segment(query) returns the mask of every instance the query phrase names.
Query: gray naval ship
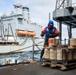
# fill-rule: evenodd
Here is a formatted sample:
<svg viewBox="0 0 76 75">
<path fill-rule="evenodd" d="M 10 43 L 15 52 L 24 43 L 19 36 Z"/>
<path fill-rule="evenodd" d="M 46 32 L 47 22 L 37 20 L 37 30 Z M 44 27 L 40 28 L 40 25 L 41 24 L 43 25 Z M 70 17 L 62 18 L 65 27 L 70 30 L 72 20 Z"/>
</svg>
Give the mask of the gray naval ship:
<svg viewBox="0 0 76 75">
<path fill-rule="evenodd" d="M 28 51 L 32 51 L 33 47 L 33 43 L 35 45 L 34 50 L 40 50 L 38 49 L 43 47 L 40 45 L 43 45 L 43 39 L 41 39 L 40 34 L 42 29 L 42 25 L 41 27 L 40 25 L 36 23 L 32 23 L 30 22 L 29 9 L 28 7 L 24 7 L 21 5 L 14 5 L 15 9 L 17 9 L 21 8 L 20 11 L 21 9 L 22 13 L 16 13 L 18 12 L 14 13 L 12 10 L 12 12 L 9 16 L 5 15 L 2 15 L 0 18 L 0 54 L 3 54 L 13 52 L 17 52 Z"/>
</svg>

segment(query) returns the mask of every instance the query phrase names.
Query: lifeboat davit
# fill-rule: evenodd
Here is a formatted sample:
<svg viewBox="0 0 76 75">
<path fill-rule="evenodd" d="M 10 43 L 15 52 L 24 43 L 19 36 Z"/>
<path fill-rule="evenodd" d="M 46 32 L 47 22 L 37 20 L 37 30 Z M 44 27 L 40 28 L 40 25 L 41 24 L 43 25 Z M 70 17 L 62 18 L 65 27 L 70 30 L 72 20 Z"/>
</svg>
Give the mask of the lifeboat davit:
<svg viewBox="0 0 76 75">
<path fill-rule="evenodd" d="M 23 36 L 27 35 L 32 36 L 36 36 L 36 32 L 26 31 L 18 31 L 18 35 L 25 35 Z"/>
</svg>

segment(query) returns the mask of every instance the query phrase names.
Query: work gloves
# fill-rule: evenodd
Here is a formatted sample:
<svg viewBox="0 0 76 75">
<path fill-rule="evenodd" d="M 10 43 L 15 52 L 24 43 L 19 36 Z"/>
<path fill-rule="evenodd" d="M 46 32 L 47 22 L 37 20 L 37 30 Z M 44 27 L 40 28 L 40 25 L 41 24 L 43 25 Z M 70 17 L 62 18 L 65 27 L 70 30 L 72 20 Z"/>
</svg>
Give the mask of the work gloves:
<svg viewBox="0 0 76 75">
<path fill-rule="evenodd" d="M 57 34 L 48 34 L 47 32 L 46 36 L 50 37 L 48 38 L 53 38 L 57 36 Z M 44 33 L 41 33 L 41 37 L 45 36 L 44 35 Z"/>
<path fill-rule="evenodd" d="M 53 38 L 57 36 L 56 34 L 50 34 L 49 38 L 50 37 L 54 37 Z"/>
<path fill-rule="evenodd" d="M 45 36 L 44 35 L 44 33 L 41 33 L 41 37 Z"/>
</svg>

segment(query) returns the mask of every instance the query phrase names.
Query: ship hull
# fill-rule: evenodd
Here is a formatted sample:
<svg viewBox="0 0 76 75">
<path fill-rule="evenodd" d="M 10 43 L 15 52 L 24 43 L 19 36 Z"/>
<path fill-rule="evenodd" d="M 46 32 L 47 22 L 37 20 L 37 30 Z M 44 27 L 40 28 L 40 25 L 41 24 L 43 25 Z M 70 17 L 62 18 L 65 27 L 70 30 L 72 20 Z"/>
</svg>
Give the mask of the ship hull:
<svg viewBox="0 0 76 75">
<path fill-rule="evenodd" d="M 0 45 L 0 54 L 2 54 L 12 53 L 19 52 L 27 51 L 31 51 L 35 50 L 33 51 L 41 50 L 43 47 L 43 39 L 35 39 L 34 42 L 34 44 L 32 40 L 27 40 L 27 42 L 25 44 L 21 45 L 10 44 L 8 45 L 9 44 L 4 45 Z"/>
</svg>

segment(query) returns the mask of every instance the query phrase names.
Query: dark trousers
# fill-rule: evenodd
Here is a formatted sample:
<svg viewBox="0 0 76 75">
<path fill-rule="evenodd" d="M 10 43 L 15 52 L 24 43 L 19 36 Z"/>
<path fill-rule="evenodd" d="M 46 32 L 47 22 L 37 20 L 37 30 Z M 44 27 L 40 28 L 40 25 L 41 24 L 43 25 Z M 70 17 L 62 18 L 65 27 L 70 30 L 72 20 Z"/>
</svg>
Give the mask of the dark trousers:
<svg viewBox="0 0 76 75">
<path fill-rule="evenodd" d="M 46 46 L 48 46 L 48 39 L 45 39 L 44 44 L 44 48 L 45 47 Z M 40 59 L 43 57 L 44 53 L 44 49 L 43 47 L 43 49 L 41 51 Z"/>
<path fill-rule="evenodd" d="M 43 57 L 44 53 L 44 47 L 41 51 L 40 59 Z"/>
<path fill-rule="evenodd" d="M 44 44 L 44 48 L 46 46 L 48 46 L 48 39 L 45 38 Z"/>
</svg>

